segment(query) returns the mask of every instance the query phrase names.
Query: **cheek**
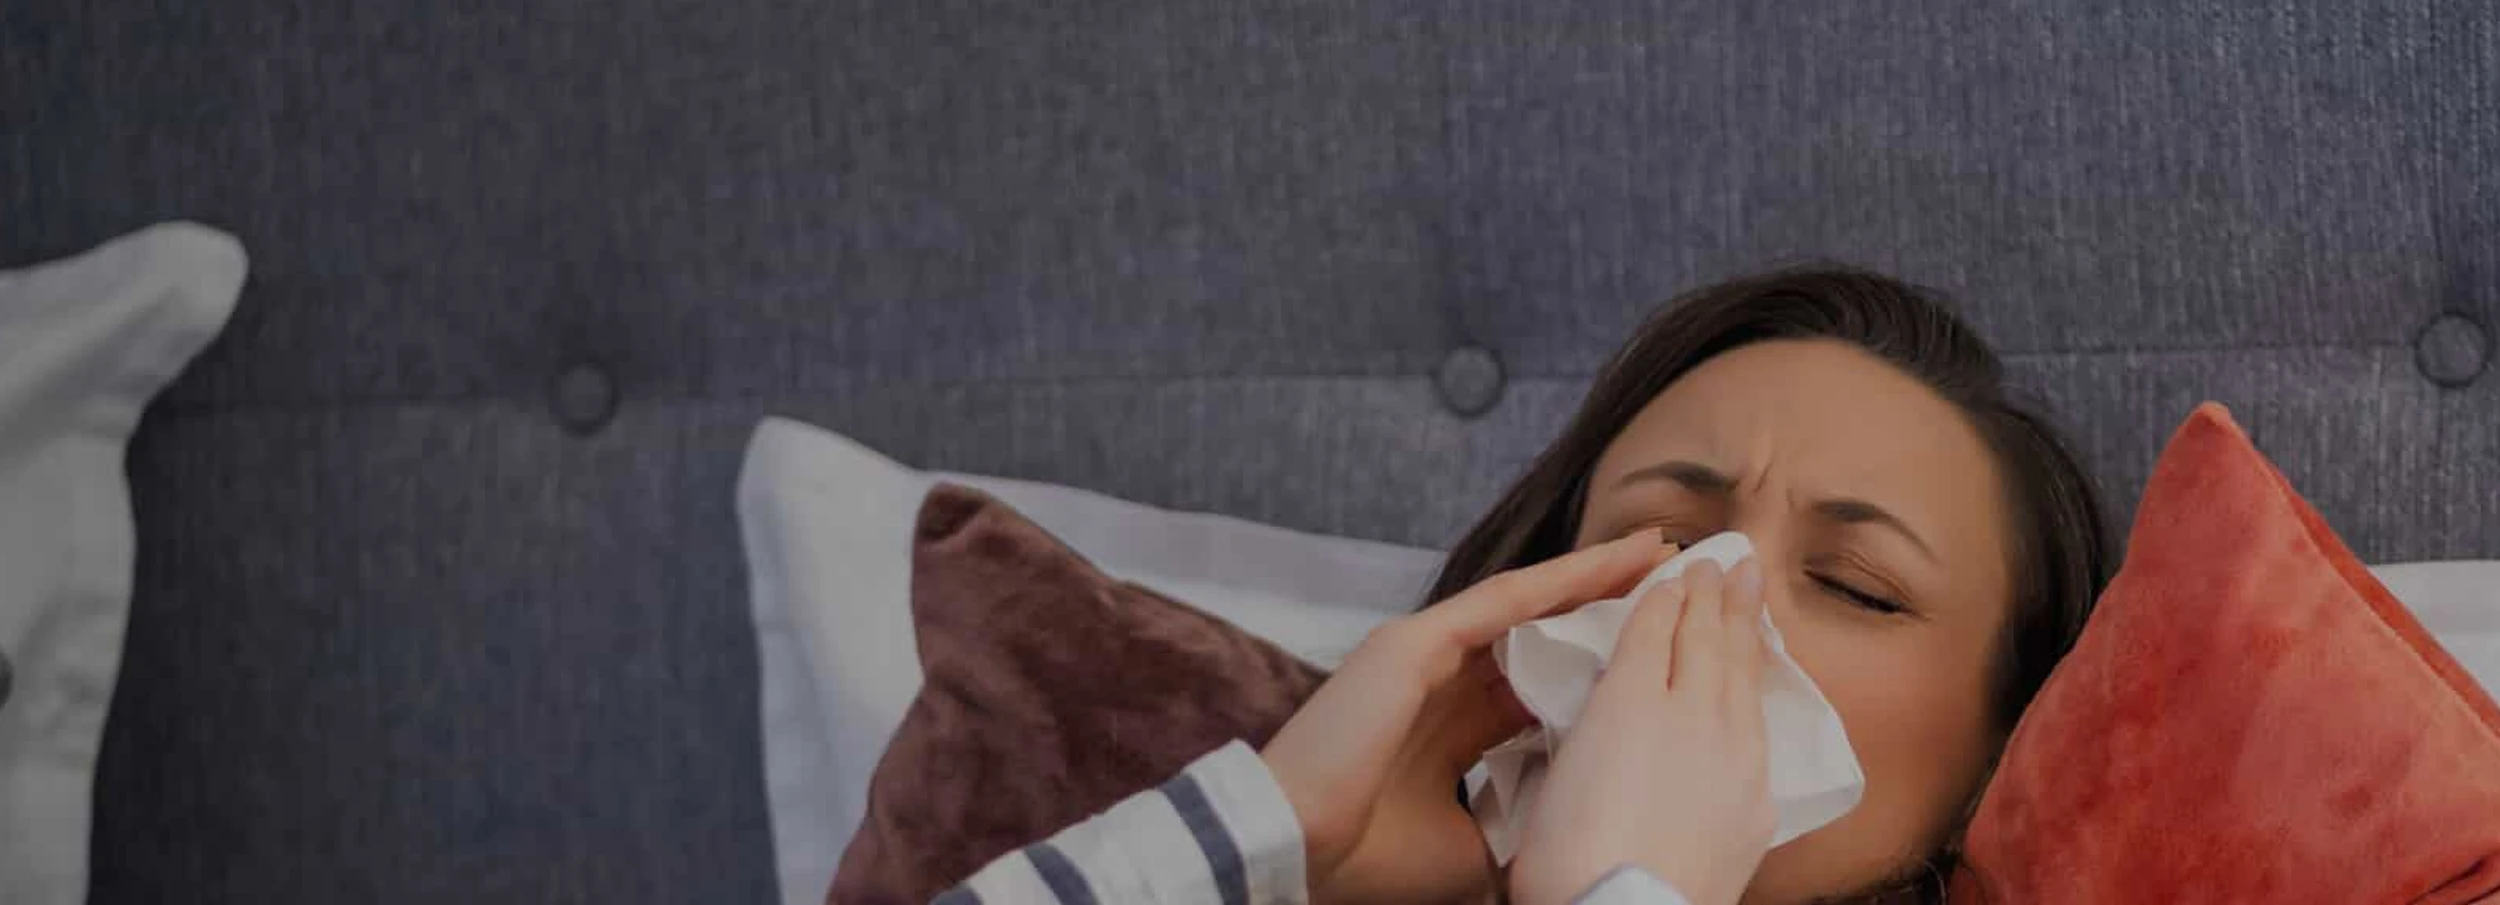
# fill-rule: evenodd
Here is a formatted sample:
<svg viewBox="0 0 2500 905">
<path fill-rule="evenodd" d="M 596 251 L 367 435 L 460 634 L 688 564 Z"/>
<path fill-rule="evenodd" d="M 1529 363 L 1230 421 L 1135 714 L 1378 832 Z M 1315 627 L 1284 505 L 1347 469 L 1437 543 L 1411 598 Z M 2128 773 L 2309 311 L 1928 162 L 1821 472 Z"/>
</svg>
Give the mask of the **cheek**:
<svg viewBox="0 0 2500 905">
<path fill-rule="evenodd" d="M 1748 903 L 1800 901 L 1857 888 L 1886 878 L 1926 854 L 1961 817 L 1996 743 L 1986 721 L 1985 644 L 1953 637 L 1937 624 L 1852 625 L 1808 616 L 1782 622 L 1787 647 L 1840 714 L 1869 784 L 1860 805 L 1838 821 L 1775 850 L 1767 859 Z"/>
<path fill-rule="evenodd" d="M 1781 608 L 1779 621 L 1788 650 L 1841 716 L 1854 748 L 1869 777 L 1870 793 L 1926 789 L 1966 779 L 1986 762 L 1993 735 L 1987 724 L 1989 655 L 1993 647 L 1993 628 L 1948 618 L 1931 621 L 1870 619 L 1791 597 Z"/>
<path fill-rule="evenodd" d="M 1929 787 L 1949 779 L 1948 773 L 1973 771 L 1986 754 L 1986 674 L 1984 657 L 1964 645 L 1951 643 L 1931 626 L 1897 625 L 1880 628 L 1833 627 L 1807 628 L 1788 638 L 1790 650 L 1840 715 L 1872 786 Z"/>
</svg>

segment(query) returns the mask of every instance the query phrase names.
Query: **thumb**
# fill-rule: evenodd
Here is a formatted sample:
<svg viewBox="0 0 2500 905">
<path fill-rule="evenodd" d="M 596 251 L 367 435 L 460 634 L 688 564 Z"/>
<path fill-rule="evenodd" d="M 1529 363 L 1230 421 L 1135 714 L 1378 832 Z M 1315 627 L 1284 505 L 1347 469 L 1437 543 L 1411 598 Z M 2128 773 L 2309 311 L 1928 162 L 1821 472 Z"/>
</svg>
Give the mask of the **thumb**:
<svg viewBox="0 0 2500 905">
<path fill-rule="evenodd" d="M 1488 654 L 1471 657 L 1461 672 L 1443 690 L 1427 713 L 1436 759 L 1453 776 L 1464 774 L 1491 748 L 1533 727 L 1533 717 L 1516 695 L 1508 681 Z"/>
</svg>

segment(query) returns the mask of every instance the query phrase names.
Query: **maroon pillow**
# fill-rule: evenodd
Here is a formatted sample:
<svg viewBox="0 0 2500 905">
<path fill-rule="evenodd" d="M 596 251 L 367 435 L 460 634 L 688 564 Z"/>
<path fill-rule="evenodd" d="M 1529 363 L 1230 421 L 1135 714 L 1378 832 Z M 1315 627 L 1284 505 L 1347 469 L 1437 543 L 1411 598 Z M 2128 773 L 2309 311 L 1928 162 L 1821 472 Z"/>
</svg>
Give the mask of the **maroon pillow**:
<svg viewBox="0 0 2500 905">
<path fill-rule="evenodd" d="M 923 904 L 996 857 L 1044 838 L 1175 774 L 1199 757 L 1235 739 L 1261 745 L 1325 678 L 1319 670 L 1234 626 L 1135 584 L 1113 580 L 1008 506 L 976 490 L 941 483 L 922 502 L 914 544 L 911 599 L 925 681 L 871 778 L 865 818 L 840 864 L 827 902 L 837 905 Z"/>
</svg>

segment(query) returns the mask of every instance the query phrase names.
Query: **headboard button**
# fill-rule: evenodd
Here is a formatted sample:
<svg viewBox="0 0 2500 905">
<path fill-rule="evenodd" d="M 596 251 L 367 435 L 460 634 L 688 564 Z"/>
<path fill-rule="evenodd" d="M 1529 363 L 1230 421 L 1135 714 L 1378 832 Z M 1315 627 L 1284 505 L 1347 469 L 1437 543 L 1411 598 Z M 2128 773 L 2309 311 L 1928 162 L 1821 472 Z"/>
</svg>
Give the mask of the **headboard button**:
<svg viewBox="0 0 2500 905">
<path fill-rule="evenodd" d="M 1489 349 L 1468 344 L 1451 350 L 1440 363 L 1435 375 L 1435 386 L 1445 406 L 1460 417 L 1473 417 L 1490 410 L 1499 399 L 1504 388 L 1505 374 L 1499 360 Z"/>
<path fill-rule="evenodd" d="M 568 431 L 577 435 L 589 435 L 604 427 L 615 413 L 618 397 L 616 381 L 606 368 L 596 363 L 587 362 L 574 365 L 560 374 L 551 389 L 551 406 L 556 420 Z"/>
<path fill-rule="evenodd" d="M 2471 384 L 2487 369 L 2491 352 L 2491 336 L 2483 325 L 2462 314 L 2446 313 L 2430 321 L 2417 336 L 2415 346 L 2416 366 L 2428 380 L 2441 387 L 2458 388 Z"/>
</svg>

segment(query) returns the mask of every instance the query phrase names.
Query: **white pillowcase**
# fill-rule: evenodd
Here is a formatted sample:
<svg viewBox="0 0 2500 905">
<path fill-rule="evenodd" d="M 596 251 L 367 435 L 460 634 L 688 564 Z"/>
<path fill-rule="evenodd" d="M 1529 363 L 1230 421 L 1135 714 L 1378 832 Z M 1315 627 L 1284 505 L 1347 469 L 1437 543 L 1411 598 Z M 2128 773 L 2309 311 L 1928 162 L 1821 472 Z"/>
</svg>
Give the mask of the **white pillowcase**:
<svg viewBox="0 0 2500 905">
<path fill-rule="evenodd" d="M 117 675 L 133 579 L 134 526 L 123 468 L 126 443 L 148 402 L 223 328 L 244 280 L 246 257 L 232 236 L 192 224 L 166 224 L 118 239 L 76 258 L 0 275 L 0 652 L 13 668 L 13 684 L 0 704 L 0 900 L 17 905 L 75 905 L 86 897 L 94 767 Z"/>
<path fill-rule="evenodd" d="M 786 419 L 768 419 L 758 427 L 745 454 L 738 501 L 759 650 L 765 767 L 782 900 L 790 905 L 820 904 L 842 854 L 864 813 L 870 775 L 922 683 L 909 602 L 912 534 L 924 492 L 939 480 L 976 487 L 996 496 L 1111 575 L 1155 589 L 1242 627 L 1317 665 L 1333 668 L 1370 628 L 1418 604 L 1441 559 L 1434 551 L 1301 533 L 1228 517 L 1163 510 L 1071 488 L 1015 480 L 913 471 L 839 435 Z"/>
<path fill-rule="evenodd" d="M 1167 511 L 1067 487 L 996 478 L 917 472 L 845 438 L 795 421 L 771 418 L 757 427 L 740 478 L 739 507 L 759 649 L 765 765 L 782 899 L 788 905 L 819 904 L 863 813 L 871 772 L 920 686 L 921 676 L 909 604 L 911 534 L 925 490 L 938 479 L 978 487 L 1000 498 L 1114 576 L 1138 582 L 1233 622 L 1318 665 L 1333 667 L 1371 627 L 1417 604 L 1441 559 L 1435 551 L 1295 532 L 1223 516 Z M 2376 572 L 2486 687 L 2500 689 L 2500 561 L 2383 566 Z"/>
<path fill-rule="evenodd" d="M 2398 564 L 2374 567 L 2372 571 L 2484 688 L 2500 696 L 2500 561 L 2450 561 Z"/>
</svg>

